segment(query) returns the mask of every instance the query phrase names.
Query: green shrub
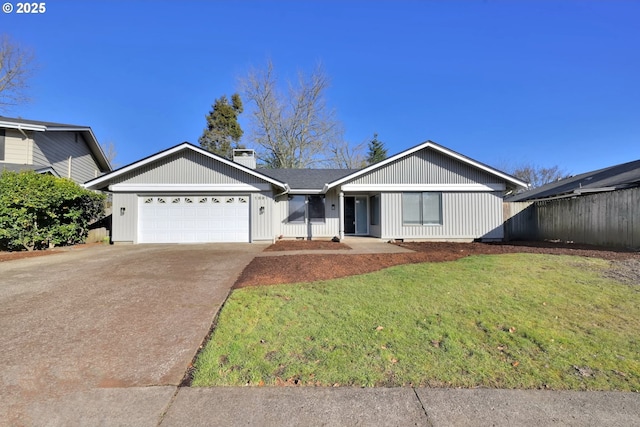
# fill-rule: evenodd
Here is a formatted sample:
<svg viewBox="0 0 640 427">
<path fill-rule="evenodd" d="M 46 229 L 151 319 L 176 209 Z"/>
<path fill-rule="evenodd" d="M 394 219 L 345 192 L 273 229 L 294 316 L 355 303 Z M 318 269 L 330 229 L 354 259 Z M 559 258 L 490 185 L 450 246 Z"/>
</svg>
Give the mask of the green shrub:
<svg viewBox="0 0 640 427">
<path fill-rule="evenodd" d="M 4 170 L 0 175 L 0 250 L 32 250 L 55 246 L 69 245 L 84 242 L 88 233 L 88 225 L 102 216 L 104 212 L 104 196 L 84 189 L 69 179 L 55 177 L 51 175 L 39 174 L 31 171 L 15 172 Z"/>
</svg>

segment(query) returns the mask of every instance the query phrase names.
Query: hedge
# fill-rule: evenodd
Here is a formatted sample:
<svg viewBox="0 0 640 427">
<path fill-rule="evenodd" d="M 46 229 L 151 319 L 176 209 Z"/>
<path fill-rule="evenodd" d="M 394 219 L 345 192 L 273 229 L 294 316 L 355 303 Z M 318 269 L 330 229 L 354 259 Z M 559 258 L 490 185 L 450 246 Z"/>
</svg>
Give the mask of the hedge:
<svg viewBox="0 0 640 427">
<path fill-rule="evenodd" d="M 15 172 L 4 170 L 0 175 L 0 250 L 30 250 L 81 243 L 87 240 L 88 225 L 104 216 L 104 195 L 88 191 L 69 179 L 56 177 L 48 174 L 38 174 L 32 171 Z"/>
</svg>

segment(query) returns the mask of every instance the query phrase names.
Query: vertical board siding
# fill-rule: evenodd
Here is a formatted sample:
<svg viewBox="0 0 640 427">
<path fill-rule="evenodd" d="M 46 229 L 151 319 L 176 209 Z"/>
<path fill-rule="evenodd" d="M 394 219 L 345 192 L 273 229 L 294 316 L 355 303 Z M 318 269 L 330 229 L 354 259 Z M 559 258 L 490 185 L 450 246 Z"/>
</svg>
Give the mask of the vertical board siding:
<svg viewBox="0 0 640 427">
<path fill-rule="evenodd" d="M 133 193 L 113 193 L 112 216 L 112 242 L 130 242 L 137 243 L 138 206 L 138 195 Z M 121 208 L 125 208 L 125 213 L 121 216 Z"/>
<path fill-rule="evenodd" d="M 264 193 L 253 193 L 251 196 L 251 215 L 250 224 L 251 240 L 273 240 L 275 236 L 273 229 L 274 202 L 271 193 L 262 192 Z M 264 208 L 263 213 L 260 212 L 260 208 Z"/>
<path fill-rule="evenodd" d="M 402 225 L 402 193 L 381 193 L 381 220 L 382 224 L 381 237 L 387 239 L 501 239 L 503 235 L 502 196 L 500 192 L 444 192 L 442 196 L 442 225 Z"/>
<path fill-rule="evenodd" d="M 278 197 L 275 204 L 276 217 L 278 222 L 277 226 L 279 231 L 276 234 L 285 238 L 296 238 L 300 237 L 307 238 L 331 238 L 339 235 L 339 202 L 337 190 L 330 190 L 325 197 L 325 216 L 326 218 L 324 223 L 314 223 L 310 224 L 304 223 L 289 223 L 287 220 L 289 214 L 288 211 L 289 206 L 288 199 L 286 195 Z M 330 209 L 333 203 L 335 206 L 335 210 Z"/>
<path fill-rule="evenodd" d="M 134 171 L 124 174 L 112 183 L 179 184 L 234 184 L 247 183 L 252 184 L 265 182 L 259 178 L 196 152 L 187 149 L 138 168 Z"/>
<path fill-rule="evenodd" d="M 557 240 L 578 243 L 629 248 L 640 248 L 640 188 L 587 195 L 571 198 L 536 202 L 523 209 L 517 203 L 507 203 L 505 208 L 516 214 L 505 225 L 506 231 L 511 239 L 532 240 Z"/>
<path fill-rule="evenodd" d="M 38 132 L 34 133 L 33 164 L 50 165 L 62 177 L 69 177 L 74 181 L 81 184 L 96 177 L 100 172 L 100 168 L 96 162 L 86 142 L 80 133 L 76 132 L 54 131 L 56 132 Z M 71 176 L 69 176 L 69 157 L 71 157 Z"/>
<path fill-rule="evenodd" d="M 405 184 L 428 183 L 450 184 L 501 183 L 499 179 L 486 172 L 444 155 L 430 148 L 426 148 L 407 157 L 403 158 L 377 169 L 372 172 L 347 182 L 351 184 Z"/>
</svg>

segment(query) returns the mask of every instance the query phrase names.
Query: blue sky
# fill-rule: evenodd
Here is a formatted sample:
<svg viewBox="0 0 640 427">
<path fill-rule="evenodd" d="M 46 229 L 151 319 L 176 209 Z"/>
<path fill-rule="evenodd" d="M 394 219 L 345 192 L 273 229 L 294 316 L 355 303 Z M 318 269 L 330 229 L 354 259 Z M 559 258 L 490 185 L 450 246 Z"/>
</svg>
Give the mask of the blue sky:
<svg viewBox="0 0 640 427">
<path fill-rule="evenodd" d="M 114 142 L 118 153 L 116 163 L 124 165 L 184 141 L 196 143 L 205 125 L 204 117 L 217 97 L 238 91 L 238 78 L 272 58 L 280 77 L 293 76 L 299 70 L 311 70 L 320 60 L 332 82 L 326 98 L 346 130 L 345 138 L 355 145 L 369 139 L 376 131 L 391 155 L 429 139 L 490 165 L 528 162 L 542 166 L 558 165 L 573 174 L 640 158 L 640 2 L 626 1 L 276 1 L 65 1 L 47 1 L 44 15 L 0 14 L 0 31 L 34 51 L 38 64 L 30 92 L 33 102 L 3 113 L 8 116 L 91 126 L 101 143 Z M 240 119 L 247 132 L 247 112 Z"/>
</svg>

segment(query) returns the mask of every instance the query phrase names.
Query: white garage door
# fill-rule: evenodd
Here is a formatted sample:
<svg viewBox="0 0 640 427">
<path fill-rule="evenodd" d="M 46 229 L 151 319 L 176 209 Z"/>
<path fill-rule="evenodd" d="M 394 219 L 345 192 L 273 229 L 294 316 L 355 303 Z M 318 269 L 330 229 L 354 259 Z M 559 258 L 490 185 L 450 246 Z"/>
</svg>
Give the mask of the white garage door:
<svg viewBox="0 0 640 427">
<path fill-rule="evenodd" d="M 249 242 L 249 196 L 244 195 L 204 196 L 147 196 L 139 198 L 139 210 L 138 239 L 139 243 L 194 243 L 217 242 Z"/>
</svg>

